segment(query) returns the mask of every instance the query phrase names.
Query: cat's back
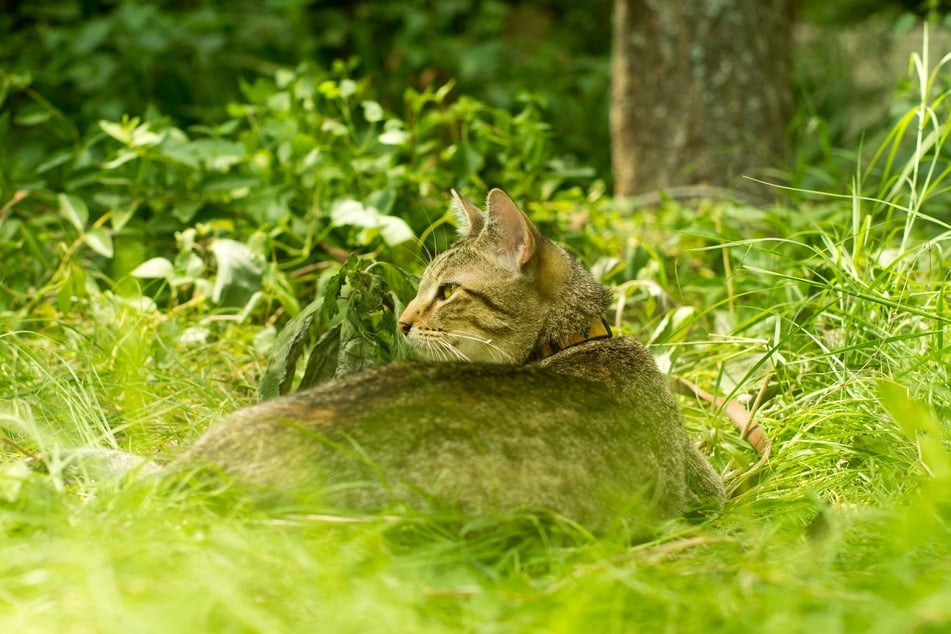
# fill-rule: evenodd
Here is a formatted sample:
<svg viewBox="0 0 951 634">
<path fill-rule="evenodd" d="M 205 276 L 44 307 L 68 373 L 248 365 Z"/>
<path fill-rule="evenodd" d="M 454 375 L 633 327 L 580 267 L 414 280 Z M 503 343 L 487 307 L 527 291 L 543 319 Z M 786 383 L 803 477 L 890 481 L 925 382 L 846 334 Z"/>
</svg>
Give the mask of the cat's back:
<svg viewBox="0 0 951 634">
<path fill-rule="evenodd" d="M 633 338 L 621 337 L 581 344 L 536 363 L 513 365 L 486 363 L 408 361 L 388 364 L 237 411 L 218 422 L 211 431 L 223 436 L 243 434 L 255 427 L 273 429 L 291 426 L 321 434 L 383 434 L 387 442 L 403 435 L 416 435 L 463 427 L 475 427 L 485 434 L 497 429 L 507 434 L 517 434 L 520 428 L 547 429 L 553 433 L 573 427 L 594 428 L 610 425 L 625 433 L 648 422 L 625 409 L 635 403 L 650 409 L 668 408 L 674 413 L 649 422 L 653 426 L 679 423 L 678 409 L 648 351 Z M 208 441 L 203 437 L 196 446 Z"/>
<path fill-rule="evenodd" d="M 336 489 L 324 499 L 343 507 L 370 510 L 396 503 L 426 506 L 429 494 L 468 512 L 512 511 L 521 508 L 547 508 L 592 525 L 630 504 L 639 507 L 635 516 L 668 516 L 682 511 L 686 499 L 683 480 L 684 444 L 676 407 L 648 353 L 634 340 L 619 338 L 582 344 L 541 362 L 519 366 L 493 364 L 413 362 L 391 364 L 241 410 L 222 420 L 193 446 L 183 460 L 189 464 L 212 463 L 239 481 L 285 493 Z"/>
</svg>

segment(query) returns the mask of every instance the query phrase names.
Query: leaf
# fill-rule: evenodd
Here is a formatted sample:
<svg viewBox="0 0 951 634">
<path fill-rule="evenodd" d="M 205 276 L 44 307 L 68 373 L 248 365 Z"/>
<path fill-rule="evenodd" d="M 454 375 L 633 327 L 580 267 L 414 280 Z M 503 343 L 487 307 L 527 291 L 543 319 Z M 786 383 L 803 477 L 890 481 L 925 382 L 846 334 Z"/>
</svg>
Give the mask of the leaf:
<svg viewBox="0 0 951 634">
<path fill-rule="evenodd" d="M 388 245 L 393 246 L 414 239 L 415 235 L 406 222 L 399 218 L 381 214 L 374 208 L 365 206 L 357 200 L 348 199 L 336 202 L 331 211 L 331 219 L 334 225 L 347 225 L 376 230 Z M 364 244 L 372 240 L 372 233 L 364 232 L 363 237 Z"/>
<path fill-rule="evenodd" d="M 410 134 L 404 130 L 396 129 L 392 129 L 381 133 L 378 137 L 379 142 L 385 145 L 395 146 L 399 146 L 407 144 L 410 138 Z"/>
<path fill-rule="evenodd" d="M 88 221 L 88 209 L 86 203 L 80 198 L 74 195 L 60 193 L 57 197 L 60 209 L 61 215 L 66 219 L 80 232 L 84 231 Z"/>
<path fill-rule="evenodd" d="M 244 160 L 246 153 L 245 147 L 240 143 L 222 139 L 200 139 L 191 143 L 191 147 L 205 166 L 209 170 L 224 172 Z"/>
<path fill-rule="evenodd" d="M 43 124 L 50 120 L 51 116 L 51 111 L 47 108 L 42 107 L 38 104 L 29 104 L 17 113 L 14 119 L 15 123 L 22 126 L 31 126 Z"/>
<path fill-rule="evenodd" d="M 324 302 L 323 298 L 318 298 L 307 306 L 284 326 L 276 337 L 269 356 L 267 369 L 261 381 L 258 392 L 264 400 L 287 393 L 290 389 L 294 377 L 297 360 L 309 335 L 316 314 L 323 308 Z"/>
<path fill-rule="evenodd" d="M 350 79 L 344 79 L 340 81 L 339 85 L 340 97 L 347 98 L 355 94 L 357 90 L 357 86 L 356 82 Z"/>
<path fill-rule="evenodd" d="M 107 170 L 113 170 L 132 160 L 138 158 L 138 154 L 134 150 L 126 149 L 122 149 L 115 158 L 102 164 L 102 167 Z"/>
<path fill-rule="evenodd" d="M 936 480 L 947 482 L 951 480 L 951 457 L 945 449 L 942 441 L 943 435 L 942 430 L 931 409 L 925 404 L 910 398 L 905 387 L 890 381 L 881 381 L 878 386 L 879 399 L 892 419 L 899 424 L 906 435 L 918 444 L 922 463 Z"/>
<path fill-rule="evenodd" d="M 386 288 L 394 293 L 401 303 L 394 307 L 394 311 L 398 313 L 402 312 L 403 306 L 415 296 L 418 284 L 418 279 L 410 275 L 395 265 L 385 262 L 375 262 L 372 266 L 373 272 L 379 276 L 385 284 Z"/>
<path fill-rule="evenodd" d="M 18 501 L 24 482 L 32 475 L 32 470 L 29 465 L 24 459 L 18 461 L 0 465 L 0 501 L 11 503 Z"/>
<path fill-rule="evenodd" d="M 163 157 L 175 163 L 197 170 L 200 166 L 200 162 L 198 154 L 192 144 L 186 141 L 171 136 L 162 140 L 160 144 L 157 142 L 149 144 L 154 145 L 158 144 L 158 150 Z"/>
<path fill-rule="evenodd" d="M 83 240 L 88 246 L 101 255 L 108 258 L 112 258 L 114 253 L 111 234 L 107 230 L 102 227 L 92 227 L 83 236 Z"/>
<path fill-rule="evenodd" d="M 374 123 L 382 120 L 384 116 L 383 110 L 380 104 L 374 101 L 367 100 L 361 103 L 363 110 L 364 117 L 367 122 Z"/>
<path fill-rule="evenodd" d="M 219 305 L 239 307 L 244 306 L 261 287 L 264 267 L 260 257 L 245 244 L 231 239 L 217 239 L 211 243 L 210 248 L 217 262 L 217 273 L 212 294 L 213 301 Z"/>
<path fill-rule="evenodd" d="M 411 228 L 400 218 L 392 216 L 379 215 L 379 227 L 380 233 L 386 243 L 391 246 L 397 245 L 414 239 L 415 235 Z"/>
<path fill-rule="evenodd" d="M 62 312 L 66 313 L 70 312 L 76 299 L 82 298 L 88 295 L 86 286 L 87 280 L 87 275 L 85 269 L 70 263 L 67 269 L 63 282 L 57 292 L 56 297 L 57 306 Z"/>
<path fill-rule="evenodd" d="M 130 275 L 137 278 L 154 279 L 160 278 L 169 279 L 174 275 L 174 266 L 168 259 L 161 257 L 155 257 L 144 262 L 131 271 Z"/>
<path fill-rule="evenodd" d="M 117 207 L 112 210 L 111 224 L 114 231 L 121 231 L 134 216 L 139 207 L 139 201 L 133 200 L 122 206 Z"/>
<path fill-rule="evenodd" d="M 65 150 L 54 153 L 42 163 L 36 167 L 36 173 L 41 174 L 70 161 L 73 157 L 73 152 L 70 150 Z"/>
<path fill-rule="evenodd" d="M 317 385 L 333 378 L 337 375 L 341 342 L 341 324 L 337 323 L 323 333 L 314 347 L 310 352 L 306 368 L 298 389 L 303 389 Z"/>
<path fill-rule="evenodd" d="M 338 355 L 335 376 L 340 377 L 367 369 L 376 364 L 380 345 L 366 337 L 352 324 L 351 320 L 347 320 L 342 330 L 341 337 L 340 351 Z"/>
<path fill-rule="evenodd" d="M 172 215 L 183 223 L 190 223 L 202 206 L 202 200 L 179 200 L 174 206 L 172 210 Z"/>
<path fill-rule="evenodd" d="M 349 199 L 336 202 L 333 206 L 331 212 L 331 220 L 334 225 L 351 225 L 361 227 L 368 227 L 375 226 L 377 215 L 373 209 L 366 207 L 358 201 Z"/>
<path fill-rule="evenodd" d="M 452 165 L 454 174 L 460 182 L 464 182 L 473 174 L 478 172 L 482 167 L 485 161 L 484 155 L 467 142 L 460 145 L 453 146 L 454 151 L 451 158 L 450 163 Z"/>
<path fill-rule="evenodd" d="M 105 120 L 100 120 L 98 124 L 101 129 L 109 136 L 123 144 L 129 145 L 132 137 L 132 129 L 137 121 L 133 120 L 122 123 L 117 123 Z"/>
<path fill-rule="evenodd" d="M 108 37 L 114 25 L 113 21 L 103 19 L 85 21 L 77 30 L 71 42 L 72 48 L 78 59 L 85 58 L 102 45 Z"/>
</svg>

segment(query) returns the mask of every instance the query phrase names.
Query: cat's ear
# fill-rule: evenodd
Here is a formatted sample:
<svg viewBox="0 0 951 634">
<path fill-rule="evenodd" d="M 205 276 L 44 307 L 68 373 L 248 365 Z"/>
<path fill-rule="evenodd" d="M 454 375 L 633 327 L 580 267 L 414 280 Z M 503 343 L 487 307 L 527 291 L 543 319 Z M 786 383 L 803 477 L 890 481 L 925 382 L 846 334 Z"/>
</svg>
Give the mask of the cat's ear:
<svg viewBox="0 0 951 634">
<path fill-rule="evenodd" d="M 473 203 L 459 194 L 455 189 L 452 189 L 452 209 L 456 217 L 460 237 L 468 238 L 477 236 L 483 229 L 485 222 L 485 216 L 481 210 Z"/>
<path fill-rule="evenodd" d="M 513 271 L 519 271 L 533 256 L 536 248 L 535 229 L 533 224 L 504 191 L 497 188 L 490 190 L 487 199 L 487 213 L 490 226 L 495 229 L 494 234 L 500 254 Z"/>
</svg>

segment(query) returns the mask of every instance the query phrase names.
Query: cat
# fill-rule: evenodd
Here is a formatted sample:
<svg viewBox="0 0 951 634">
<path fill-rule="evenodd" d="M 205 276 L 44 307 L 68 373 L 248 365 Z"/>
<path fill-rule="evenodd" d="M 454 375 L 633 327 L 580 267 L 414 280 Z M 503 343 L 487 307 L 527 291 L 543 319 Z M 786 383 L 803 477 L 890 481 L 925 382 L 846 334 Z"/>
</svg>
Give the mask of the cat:
<svg viewBox="0 0 951 634">
<path fill-rule="evenodd" d="M 236 411 L 217 422 L 165 471 L 213 473 L 263 498 L 319 508 L 372 512 L 406 506 L 420 510 L 451 509 L 467 514 L 505 514 L 529 509 L 552 512 L 594 530 L 617 526 L 645 526 L 692 511 L 720 508 L 726 498 L 720 476 L 687 437 L 678 405 L 648 351 L 634 338 L 613 335 L 603 318 L 612 296 L 574 257 L 545 236 L 501 189 L 488 193 L 485 212 L 453 190 L 453 207 L 460 221 L 460 238 L 425 267 L 416 296 L 399 316 L 399 328 L 419 359 L 387 364 Z"/>
</svg>

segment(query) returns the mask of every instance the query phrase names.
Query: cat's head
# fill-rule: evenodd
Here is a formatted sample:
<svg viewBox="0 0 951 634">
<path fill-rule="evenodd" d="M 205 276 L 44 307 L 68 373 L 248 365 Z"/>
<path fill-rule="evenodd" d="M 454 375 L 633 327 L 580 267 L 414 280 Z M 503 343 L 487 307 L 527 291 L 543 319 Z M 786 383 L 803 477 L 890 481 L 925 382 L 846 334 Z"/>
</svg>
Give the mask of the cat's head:
<svg viewBox="0 0 951 634">
<path fill-rule="evenodd" d="M 485 212 L 453 191 L 453 207 L 460 222 L 460 239 L 433 260 L 423 273 L 417 294 L 400 317 L 400 326 L 408 341 L 421 356 L 430 360 L 523 363 L 541 342 L 558 339 L 558 333 L 547 332 L 553 328 L 574 329 L 586 332 L 594 314 L 598 320 L 605 307 L 607 293 L 562 249 L 541 235 L 531 221 L 501 189 L 494 189 L 488 193 Z M 576 301 L 582 293 L 592 297 Z M 571 288 L 581 286 L 583 293 Z M 584 304 L 581 308 L 569 304 Z"/>
</svg>

